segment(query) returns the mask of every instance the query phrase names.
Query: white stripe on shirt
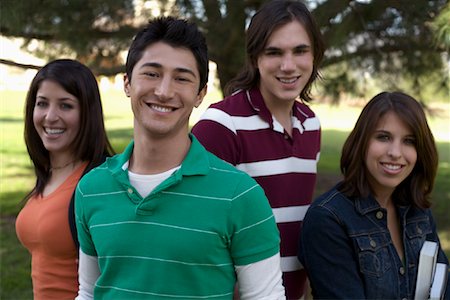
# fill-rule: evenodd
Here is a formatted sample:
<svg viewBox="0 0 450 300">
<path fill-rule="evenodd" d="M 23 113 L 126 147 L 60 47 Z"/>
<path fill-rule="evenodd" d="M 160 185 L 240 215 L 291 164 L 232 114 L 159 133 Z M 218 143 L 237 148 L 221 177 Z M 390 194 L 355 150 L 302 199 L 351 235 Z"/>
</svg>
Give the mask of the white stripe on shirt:
<svg viewBox="0 0 450 300">
<path fill-rule="evenodd" d="M 252 177 L 275 175 L 281 174 L 292 173 L 311 173 L 315 174 L 317 171 L 317 161 L 314 159 L 305 159 L 293 157 L 271 160 L 249 163 L 243 163 L 236 165 L 236 168 L 247 173 Z"/>
<path fill-rule="evenodd" d="M 254 130 L 265 129 L 269 128 L 269 125 L 257 115 L 246 117 L 231 116 L 223 111 L 218 109 L 212 108 L 208 108 L 205 112 L 201 117 L 201 120 L 210 120 L 219 123 L 227 128 L 235 134 L 237 133 L 237 130 Z"/>
<path fill-rule="evenodd" d="M 258 115 L 246 116 L 248 117 L 240 116 L 232 116 L 221 110 L 214 108 L 208 108 L 203 114 L 199 120 L 208 120 L 216 122 L 226 127 L 235 134 L 236 134 L 238 130 L 255 130 L 268 129 L 270 125 Z M 293 117 L 293 127 L 299 129 L 302 134 L 304 130 L 307 131 L 314 131 L 320 129 L 320 122 L 318 118 L 314 117 L 308 118 L 301 124 L 297 118 Z M 274 121 L 274 130 L 278 131 L 283 132 L 284 130 L 280 124 L 277 129 L 277 122 Z"/>
<path fill-rule="evenodd" d="M 284 272 L 290 272 L 300 270 L 304 269 L 303 268 L 302 264 L 301 264 L 296 256 L 288 256 L 286 257 L 281 257 L 281 271 Z"/>
<path fill-rule="evenodd" d="M 302 206 L 293 206 L 287 207 L 273 208 L 272 210 L 277 224 L 278 223 L 283 223 L 290 222 L 303 221 L 305 215 L 310 205 L 306 205 Z"/>
</svg>

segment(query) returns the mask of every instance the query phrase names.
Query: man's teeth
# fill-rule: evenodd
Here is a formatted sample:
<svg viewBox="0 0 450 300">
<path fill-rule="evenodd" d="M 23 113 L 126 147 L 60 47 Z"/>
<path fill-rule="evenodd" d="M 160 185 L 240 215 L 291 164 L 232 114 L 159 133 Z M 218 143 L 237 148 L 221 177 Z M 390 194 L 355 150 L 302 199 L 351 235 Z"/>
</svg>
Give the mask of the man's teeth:
<svg viewBox="0 0 450 300">
<path fill-rule="evenodd" d="M 45 132 L 48 134 L 60 134 L 64 132 L 64 130 L 62 129 L 55 129 L 45 128 Z"/>
<path fill-rule="evenodd" d="M 151 108 L 156 110 L 160 112 L 170 112 L 173 110 L 170 108 L 164 107 L 152 104 L 151 107 Z"/>
<path fill-rule="evenodd" d="M 387 164 L 383 164 L 383 166 L 390 170 L 397 170 L 401 168 L 401 166 L 399 165 Z"/>
<path fill-rule="evenodd" d="M 294 82 L 298 79 L 296 78 L 288 79 L 280 78 L 278 79 L 283 83 L 289 84 Z"/>
</svg>

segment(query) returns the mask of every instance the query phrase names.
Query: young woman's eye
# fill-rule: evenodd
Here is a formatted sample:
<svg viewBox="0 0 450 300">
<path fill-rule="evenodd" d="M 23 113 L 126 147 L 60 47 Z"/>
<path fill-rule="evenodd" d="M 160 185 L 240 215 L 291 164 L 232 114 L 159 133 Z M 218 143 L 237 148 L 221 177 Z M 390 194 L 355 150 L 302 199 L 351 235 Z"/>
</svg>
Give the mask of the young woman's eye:
<svg viewBox="0 0 450 300">
<path fill-rule="evenodd" d="M 377 136 L 376 134 L 376 139 L 380 141 L 389 141 L 390 137 L 388 135 L 384 134 L 378 134 Z"/>
<path fill-rule="evenodd" d="M 61 105 L 61 109 L 65 110 L 69 110 L 73 108 L 73 105 L 66 103 L 62 103 Z"/>
<path fill-rule="evenodd" d="M 39 100 L 35 102 L 35 107 L 39 107 L 42 108 L 47 106 L 47 102 L 40 100 Z"/>
<path fill-rule="evenodd" d="M 415 146 L 416 144 L 416 139 L 411 137 L 412 138 L 406 138 L 404 141 L 404 143 L 408 145 L 412 145 Z"/>
</svg>

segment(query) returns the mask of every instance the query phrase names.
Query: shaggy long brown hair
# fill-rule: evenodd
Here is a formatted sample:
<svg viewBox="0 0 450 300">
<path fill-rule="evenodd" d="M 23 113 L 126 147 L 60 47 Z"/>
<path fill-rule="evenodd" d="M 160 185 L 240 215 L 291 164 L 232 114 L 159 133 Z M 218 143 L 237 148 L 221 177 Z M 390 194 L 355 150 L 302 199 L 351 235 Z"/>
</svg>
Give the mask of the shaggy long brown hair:
<svg viewBox="0 0 450 300">
<path fill-rule="evenodd" d="M 293 21 L 297 21 L 304 26 L 312 44 L 313 58 L 313 70 L 311 76 L 304 88 L 299 95 L 301 99 L 307 102 L 313 99 L 310 93 L 313 82 L 319 77 L 318 68 L 322 60 L 324 54 L 325 48 L 321 32 L 307 7 L 302 3 L 298 1 L 282 0 L 275 0 L 265 4 L 261 8 L 252 18 L 246 34 L 246 62 L 241 72 L 226 85 L 224 94 L 227 96 L 238 90 L 248 90 L 258 85 L 260 80 L 260 75 L 257 66 L 257 59 L 262 54 L 271 35 L 278 28 Z"/>
</svg>

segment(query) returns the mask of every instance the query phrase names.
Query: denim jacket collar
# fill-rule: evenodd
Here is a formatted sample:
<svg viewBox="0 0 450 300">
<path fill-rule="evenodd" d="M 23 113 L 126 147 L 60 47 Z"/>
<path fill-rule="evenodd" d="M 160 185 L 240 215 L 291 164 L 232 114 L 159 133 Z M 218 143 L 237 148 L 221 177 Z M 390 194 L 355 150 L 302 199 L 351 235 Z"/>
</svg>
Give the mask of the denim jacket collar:
<svg viewBox="0 0 450 300">
<path fill-rule="evenodd" d="M 362 215 L 365 215 L 371 212 L 381 209 L 383 209 L 372 195 L 367 196 L 369 197 L 361 197 L 355 198 L 355 207 L 356 211 Z"/>
</svg>

